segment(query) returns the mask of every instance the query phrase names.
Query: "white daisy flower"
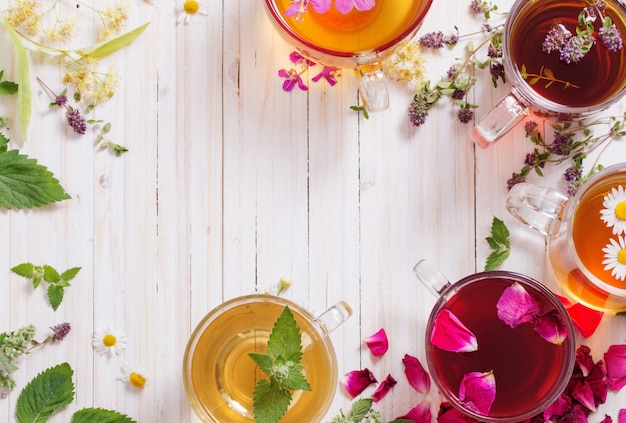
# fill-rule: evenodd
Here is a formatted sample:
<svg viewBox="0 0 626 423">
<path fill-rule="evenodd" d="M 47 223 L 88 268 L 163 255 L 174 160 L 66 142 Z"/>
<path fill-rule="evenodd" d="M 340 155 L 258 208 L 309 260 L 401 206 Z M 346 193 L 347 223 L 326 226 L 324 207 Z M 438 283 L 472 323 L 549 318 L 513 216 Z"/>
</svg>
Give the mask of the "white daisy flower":
<svg viewBox="0 0 626 423">
<path fill-rule="evenodd" d="M 613 187 L 609 193 L 605 195 L 603 203 L 604 208 L 601 212 L 601 219 L 605 222 L 607 227 L 612 227 L 613 234 L 618 235 L 626 231 L 626 191 L 621 184 L 617 188 Z"/>
<path fill-rule="evenodd" d="M 605 254 L 605 260 L 601 263 L 605 265 L 604 270 L 612 270 L 610 275 L 622 281 L 626 278 L 626 240 L 624 236 L 618 235 L 618 241 L 612 238 L 610 240 L 610 244 L 608 244 L 602 250 Z"/>
<path fill-rule="evenodd" d="M 121 367 L 122 375 L 116 379 L 129 384 L 134 387 L 139 389 L 143 389 L 147 382 L 146 372 L 143 368 L 139 368 L 133 367 L 125 364 Z"/>
<path fill-rule="evenodd" d="M 181 23 L 188 24 L 189 22 L 196 23 L 200 23 L 200 16 L 206 16 L 209 14 L 206 10 L 206 4 L 204 1 L 192 0 L 185 0 L 183 4 L 183 9 L 178 16 L 177 23 Z"/>
<path fill-rule="evenodd" d="M 126 335 L 121 331 L 116 331 L 109 327 L 105 327 L 103 328 L 98 328 L 94 333 L 92 344 L 96 351 L 100 354 L 109 353 L 110 356 L 120 356 L 127 345 Z"/>
</svg>

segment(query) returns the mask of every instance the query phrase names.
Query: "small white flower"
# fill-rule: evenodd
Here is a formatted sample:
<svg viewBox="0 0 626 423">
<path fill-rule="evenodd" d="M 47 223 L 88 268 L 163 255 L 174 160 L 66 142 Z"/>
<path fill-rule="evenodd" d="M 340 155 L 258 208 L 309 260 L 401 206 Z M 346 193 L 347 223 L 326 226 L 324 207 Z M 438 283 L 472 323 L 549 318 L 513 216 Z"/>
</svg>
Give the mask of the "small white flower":
<svg viewBox="0 0 626 423">
<path fill-rule="evenodd" d="M 116 356 L 121 355 L 127 344 L 126 335 L 121 331 L 116 331 L 109 327 L 99 328 L 94 332 L 92 344 L 96 351 L 100 354 L 104 354 L 108 352 L 110 356 Z"/>
<path fill-rule="evenodd" d="M 125 364 L 121 367 L 122 375 L 116 379 L 129 384 L 134 387 L 139 389 L 143 389 L 147 382 L 146 371 L 142 368 L 133 367 Z"/>
<path fill-rule="evenodd" d="M 207 16 L 206 5 L 204 1 L 192 0 L 185 0 L 183 4 L 183 9 L 178 16 L 177 23 L 181 23 L 188 24 L 189 22 L 196 23 L 200 23 L 200 16 Z"/>
<path fill-rule="evenodd" d="M 621 184 L 617 188 L 613 187 L 611 191 L 605 195 L 603 203 L 604 208 L 601 212 L 601 219 L 605 222 L 607 227 L 612 227 L 613 234 L 618 235 L 626 231 L 626 191 Z"/>
<path fill-rule="evenodd" d="M 619 235 L 617 242 L 614 238 L 610 239 L 610 244 L 608 244 L 602 250 L 605 254 L 605 260 L 601 263 L 605 265 L 604 270 L 612 270 L 610 275 L 622 281 L 626 278 L 626 240 L 624 236 Z"/>
</svg>

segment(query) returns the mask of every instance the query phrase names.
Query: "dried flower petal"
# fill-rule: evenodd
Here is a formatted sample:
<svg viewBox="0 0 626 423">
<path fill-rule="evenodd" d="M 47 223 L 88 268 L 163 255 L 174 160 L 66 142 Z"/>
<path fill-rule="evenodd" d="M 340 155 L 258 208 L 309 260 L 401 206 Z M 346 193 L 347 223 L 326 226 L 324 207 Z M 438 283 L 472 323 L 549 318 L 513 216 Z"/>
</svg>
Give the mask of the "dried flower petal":
<svg viewBox="0 0 626 423">
<path fill-rule="evenodd" d="M 371 352 L 375 356 L 380 356 L 387 352 L 388 348 L 388 339 L 385 330 L 381 328 L 379 331 L 372 335 L 365 338 L 364 339 Z"/>
<path fill-rule="evenodd" d="M 451 311 L 444 309 L 440 311 L 435 319 L 430 339 L 432 344 L 443 350 L 455 352 L 467 352 L 476 351 L 478 347 L 476 336 L 465 326 L 461 322 Z"/>
<path fill-rule="evenodd" d="M 534 327 L 535 331 L 545 340 L 556 345 L 560 345 L 567 339 L 568 335 L 567 327 L 562 317 L 557 310 L 553 310 L 538 317 Z"/>
<path fill-rule="evenodd" d="M 405 368 L 405 374 L 409 383 L 415 390 L 421 394 L 427 394 L 430 390 L 430 376 L 416 357 L 406 354 L 402 360 Z"/>
<path fill-rule="evenodd" d="M 592 357 L 590 353 L 590 348 L 584 345 L 578 347 L 576 354 L 576 364 L 582 373 L 583 377 L 587 377 L 591 372 L 595 365 Z"/>
<path fill-rule="evenodd" d="M 572 392 L 572 397 L 586 407 L 589 411 L 596 411 L 597 408 L 594 399 L 593 393 L 590 384 L 586 382 L 578 381 L 575 386 Z"/>
<path fill-rule="evenodd" d="M 472 372 L 463 376 L 459 389 L 459 402 L 468 409 L 478 414 L 487 416 L 495 399 L 496 391 L 496 383 L 494 374 L 491 370 L 490 372 Z"/>
<path fill-rule="evenodd" d="M 563 393 L 560 397 L 547 408 L 543 413 L 543 418 L 545 422 L 553 421 L 553 417 L 557 417 L 565 415 L 567 411 L 571 408 L 572 404 L 572 399 L 567 395 Z"/>
<path fill-rule="evenodd" d="M 618 423 L 626 423 L 626 408 L 624 409 L 620 409 L 618 415 Z"/>
<path fill-rule="evenodd" d="M 496 306 L 498 318 L 513 329 L 523 323 L 531 321 L 542 312 L 540 305 L 532 298 L 521 284 L 514 282 L 511 286 L 505 289 L 499 299 Z"/>
<path fill-rule="evenodd" d="M 626 385 L 626 345 L 622 344 L 620 345 L 611 345 L 605 353 L 604 356 L 604 360 L 606 364 L 607 374 L 607 380 L 608 388 L 612 390 L 617 391 Z"/>
<path fill-rule="evenodd" d="M 430 409 L 431 405 L 429 401 L 424 400 L 412 409 L 406 414 L 403 416 L 395 418 L 398 420 L 403 419 L 410 420 L 416 423 L 431 423 L 431 413 Z"/>
<path fill-rule="evenodd" d="M 377 402 L 384 398 L 393 386 L 397 385 L 397 381 L 389 374 L 381 384 L 380 384 L 372 395 L 373 402 Z"/>
<path fill-rule="evenodd" d="M 357 396 L 362 392 L 371 384 L 377 382 L 377 381 L 373 374 L 369 369 L 366 368 L 362 370 L 355 370 L 345 374 L 343 379 L 342 384 L 350 396 L 353 398 Z"/>
<path fill-rule="evenodd" d="M 448 402 L 443 401 L 440 405 L 440 409 L 437 418 L 437 423 L 475 423 L 477 421 L 467 416 L 454 407 Z"/>
</svg>

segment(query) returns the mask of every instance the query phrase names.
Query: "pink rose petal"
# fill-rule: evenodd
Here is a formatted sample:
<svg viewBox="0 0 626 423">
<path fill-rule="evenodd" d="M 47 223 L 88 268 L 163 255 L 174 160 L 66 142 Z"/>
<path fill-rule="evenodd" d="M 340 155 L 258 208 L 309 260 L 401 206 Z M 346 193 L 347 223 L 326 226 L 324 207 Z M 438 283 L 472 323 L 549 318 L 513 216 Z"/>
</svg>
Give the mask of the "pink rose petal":
<svg viewBox="0 0 626 423">
<path fill-rule="evenodd" d="M 620 345 L 611 345 L 604 355 L 604 361 L 606 364 L 608 388 L 616 392 L 626 385 L 626 345 L 622 344 Z"/>
<path fill-rule="evenodd" d="M 372 395 L 373 402 L 377 402 L 384 398 L 393 386 L 397 385 L 397 381 L 389 374 L 381 384 L 380 384 Z"/>
<path fill-rule="evenodd" d="M 521 284 L 514 282 L 511 286 L 505 289 L 499 299 L 496 305 L 498 318 L 513 329 L 523 323 L 531 321 L 542 312 L 540 305 L 532 298 Z"/>
<path fill-rule="evenodd" d="M 416 357 L 406 354 L 402 360 L 405 368 L 405 374 L 409 383 L 415 390 L 421 394 L 425 394 L 429 392 L 430 388 L 430 376 Z"/>
<path fill-rule="evenodd" d="M 597 408 L 594 400 L 594 396 L 591 387 L 590 383 L 578 381 L 575 386 L 572 393 L 572 397 L 579 402 L 589 410 L 592 411 L 596 411 Z"/>
<path fill-rule="evenodd" d="M 446 308 L 440 311 L 435 319 L 430 339 L 432 344 L 443 350 L 455 352 L 469 352 L 478 350 L 478 345 L 476 337 L 467 327 L 465 327 L 455 315 Z"/>
<path fill-rule="evenodd" d="M 440 409 L 437 418 L 437 423 L 477 423 L 477 421 L 467 416 L 452 406 L 447 402 L 442 402 L 440 405 Z"/>
<path fill-rule="evenodd" d="M 605 418 L 598 423 L 611 423 L 613 422 L 612 418 L 608 415 L 605 415 Z"/>
<path fill-rule="evenodd" d="M 618 423 L 626 423 L 626 409 L 620 409 L 618 415 Z"/>
<path fill-rule="evenodd" d="M 387 352 L 388 348 L 388 339 L 385 330 L 381 328 L 379 331 L 372 335 L 365 338 L 364 339 L 371 352 L 375 356 L 380 356 Z"/>
<path fill-rule="evenodd" d="M 583 376 L 586 377 L 590 374 L 595 365 L 592 357 L 590 353 L 590 348 L 584 345 L 578 347 L 576 354 L 576 364 L 581 371 Z"/>
<path fill-rule="evenodd" d="M 561 394 L 559 398 L 546 409 L 543 413 L 543 417 L 545 422 L 553 421 L 553 417 L 559 417 L 565 415 L 572 405 L 572 401 L 571 397 L 565 394 Z"/>
<path fill-rule="evenodd" d="M 376 383 L 377 381 L 373 374 L 369 369 L 366 368 L 362 370 L 355 370 L 345 374 L 343 379 L 342 384 L 350 396 L 354 398 L 362 392 L 372 383 Z"/>
<path fill-rule="evenodd" d="M 538 317 L 534 327 L 535 331 L 545 340 L 556 345 L 560 345 L 568 338 L 568 331 L 564 320 L 557 310 L 553 310 Z"/>
<path fill-rule="evenodd" d="M 430 409 L 431 405 L 429 401 L 423 401 L 420 403 L 403 416 L 395 418 L 397 419 L 395 420 L 404 419 L 410 420 L 416 423 L 431 423 L 431 413 Z"/>
<path fill-rule="evenodd" d="M 459 389 L 459 402 L 468 409 L 480 415 L 487 416 L 495 399 L 496 391 L 496 386 L 495 377 L 492 371 L 483 373 L 481 372 L 472 372 L 463 376 Z"/>
</svg>

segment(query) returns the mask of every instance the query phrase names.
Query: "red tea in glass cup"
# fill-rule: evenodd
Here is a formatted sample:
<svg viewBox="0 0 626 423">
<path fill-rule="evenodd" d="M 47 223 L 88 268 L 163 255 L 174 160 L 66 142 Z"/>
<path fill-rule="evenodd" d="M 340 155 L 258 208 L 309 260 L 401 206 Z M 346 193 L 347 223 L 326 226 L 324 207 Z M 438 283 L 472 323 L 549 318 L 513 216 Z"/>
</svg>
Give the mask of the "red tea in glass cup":
<svg viewBox="0 0 626 423">
<path fill-rule="evenodd" d="M 541 115 L 553 116 L 564 121 L 591 115 L 607 108 L 622 98 L 626 91 L 626 46 L 619 47 L 615 37 L 610 40 L 611 51 L 602 41 L 601 31 L 603 19 L 609 17 L 621 35 L 621 40 L 626 40 L 626 7 L 621 0 L 605 0 L 606 8 L 599 15 L 594 6 L 597 0 L 517 0 L 510 10 L 505 26 L 503 37 L 503 61 L 506 76 L 512 85 L 511 92 L 480 120 L 473 131 L 472 138 L 477 145 L 484 147 L 492 144 L 532 111 Z M 595 41 L 583 58 L 575 62 L 570 54 L 561 54 L 559 50 L 546 51 L 554 47 L 554 42 L 546 42 L 546 38 L 555 27 L 554 37 L 562 40 L 570 35 L 575 35 L 579 21 L 579 16 L 585 7 L 597 12 L 595 22 L 591 22 Z"/>
<path fill-rule="evenodd" d="M 575 362 L 575 338 L 572 323 L 565 309 L 552 292 L 538 282 L 524 275 L 502 271 L 483 272 L 471 275 L 451 284 L 426 261 L 420 261 L 414 269 L 419 279 L 439 297 L 430 315 L 426 330 L 426 356 L 430 374 L 443 397 L 461 412 L 478 421 L 485 422 L 518 422 L 526 420 L 541 413 L 557 400 L 569 382 Z M 462 383 L 466 375 L 486 374 L 495 381 L 495 396 L 489 410 L 484 413 L 472 407 L 462 391 Z M 437 342 L 436 331 L 443 331 L 447 337 L 453 337 L 455 331 L 438 322 L 441 316 L 452 314 L 474 337 L 476 345 L 473 351 L 459 351 L 446 349 Z M 523 298 L 530 298 L 534 308 L 533 317 L 511 326 L 501 317 L 499 309 L 507 297 L 503 294 L 513 289 L 526 293 Z M 549 341 L 540 334 L 539 322 L 545 323 L 555 317 L 561 323 L 559 344 Z M 515 302 L 509 303 L 506 309 L 515 312 L 524 307 Z"/>
<path fill-rule="evenodd" d="M 524 183 L 513 186 L 506 199 L 506 206 L 510 213 L 522 222 L 548 236 L 548 251 L 551 267 L 558 282 L 570 298 L 590 308 L 612 314 L 626 310 L 626 164 L 619 164 L 605 168 L 587 181 L 573 197 L 550 188 Z"/>
<path fill-rule="evenodd" d="M 361 95 L 369 111 L 381 111 L 388 107 L 389 101 L 380 62 L 413 36 L 417 32 L 433 0 L 370 0 L 358 2 L 351 0 L 265 0 L 265 6 L 274 25 L 286 41 L 294 45 L 303 56 L 327 66 L 354 68 L 359 78 Z M 361 3 L 362 11 L 356 5 Z"/>
</svg>

